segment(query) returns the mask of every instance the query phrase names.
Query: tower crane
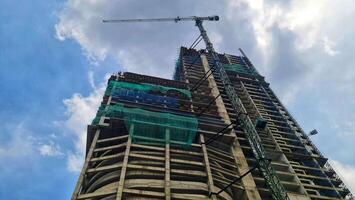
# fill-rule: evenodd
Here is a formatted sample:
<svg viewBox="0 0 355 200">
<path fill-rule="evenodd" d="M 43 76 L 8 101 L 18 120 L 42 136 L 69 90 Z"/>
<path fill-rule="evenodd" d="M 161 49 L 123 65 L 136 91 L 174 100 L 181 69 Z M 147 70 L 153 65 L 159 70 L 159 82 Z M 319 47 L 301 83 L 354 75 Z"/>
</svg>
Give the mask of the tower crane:
<svg viewBox="0 0 355 200">
<path fill-rule="evenodd" d="M 219 21 L 219 16 L 208 16 L 206 17 L 192 16 L 189 17 L 163 18 L 139 19 L 117 19 L 103 20 L 104 23 L 120 23 L 143 22 L 174 22 L 176 23 L 182 21 L 194 21 L 200 32 L 200 36 L 204 41 L 208 52 L 212 57 L 214 61 L 214 65 L 213 67 L 217 72 L 223 84 L 225 90 L 234 110 L 238 116 L 237 121 L 240 126 L 243 130 L 252 149 L 254 155 L 257 161 L 257 166 L 265 179 L 266 183 L 269 188 L 271 192 L 272 198 L 275 200 L 290 200 L 284 188 L 276 175 L 275 171 L 271 165 L 271 160 L 267 158 L 266 153 L 262 145 L 261 146 L 260 138 L 255 127 L 253 123 L 247 114 L 245 109 L 240 99 L 237 95 L 231 82 L 218 56 L 218 53 L 215 52 L 213 45 L 210 40 L 205 29 L 204 30 L 203 23 L 205 21 Z M 235 180 L 238 180 L 245 175 L 243 175 Z M 214 194 L 219 194 L 217 193 L 211 193 Z M 250 173 L 250 169 L 248 173 Z"/>
</svg>

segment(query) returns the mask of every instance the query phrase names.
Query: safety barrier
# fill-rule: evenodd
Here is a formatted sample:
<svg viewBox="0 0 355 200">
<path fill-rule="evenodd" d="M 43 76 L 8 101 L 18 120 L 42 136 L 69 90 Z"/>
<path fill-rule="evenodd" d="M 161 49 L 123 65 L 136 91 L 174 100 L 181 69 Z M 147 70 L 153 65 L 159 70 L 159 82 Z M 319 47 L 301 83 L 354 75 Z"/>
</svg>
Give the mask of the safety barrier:
<svg viewBox="0 0 355 200">
<path fill-rule="evenodd" d="M 97 125 L 102 116 L 118 118 L 123 119 L 125 125 L 131 137 L 133 142 L 140 143 L 148 143 L 154 145 L 162 145 L 166 143 L 171 143 L 177 145 L 182 145 L 184 146 L 191 145 L 197 133 L 198 121 L 196 117 L 192 116 L 182 116 L 168 113 L 156 112 L 146 110 L 137 108 L 130 108 L 124 107 L 124 104 L 118 102 L 118 104 L 106 106 L 102 105 L 99 109 L 95 118 L 92 123 L 93 125 Z"/>
</svg>

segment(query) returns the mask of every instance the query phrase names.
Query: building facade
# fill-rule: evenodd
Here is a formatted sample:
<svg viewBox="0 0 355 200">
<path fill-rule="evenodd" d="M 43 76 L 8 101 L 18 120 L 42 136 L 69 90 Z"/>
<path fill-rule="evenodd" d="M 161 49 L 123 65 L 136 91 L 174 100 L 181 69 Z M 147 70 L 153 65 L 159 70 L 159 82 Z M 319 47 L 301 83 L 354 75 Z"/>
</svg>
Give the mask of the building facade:
<svg viewBox="0 0 355 200">
<path fill-rule="evenodd" d="M 244 199 L 273 199 L 269 187 L 262 174 L 245 132 L 237 121 L 238 117 L 246 117 L 255 123 L 260 141 L 280 183 L 291 200 L 351 199 L 349 191 L 308 137 L 275 95 L 264 78 L 256 70 L 246 56 L 237 56 L 219 53 L 219 58 L 246 112 L 238 115 L 234 112 L 218 73 L 213 67 L 215 62 L 208 53 L 182 47 L 176 65 L 174 80 L 169 80 L 126 72 L 116 74 L 111 76 L 100 107 L 92 124 L 88 126 L 86 160 L 71 199 L 182 199 L 221 199 L 225 200 Z"/>
</svg>

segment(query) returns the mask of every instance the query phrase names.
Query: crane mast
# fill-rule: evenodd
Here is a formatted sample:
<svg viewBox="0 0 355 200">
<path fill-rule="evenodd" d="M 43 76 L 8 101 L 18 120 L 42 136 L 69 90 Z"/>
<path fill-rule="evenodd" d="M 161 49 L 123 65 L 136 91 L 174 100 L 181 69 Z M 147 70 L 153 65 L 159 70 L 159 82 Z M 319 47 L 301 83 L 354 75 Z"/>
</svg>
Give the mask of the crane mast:
<svg viewBox="0 0 355 200">
<path fill-rule="evenodd" d="M 163 18 L 143 19 L 132 19 L 110 20 L 103 20 L 103 22 L 123 23 L 136 22 L 168 22 L 175 21 L 173 22 L 186 21 L 195 21 L 196 25 L 200 31 L 200 35 L 204 41 L 208 52 L 212 56 L 214 63 L 213 69 L 214 68 L 213 72 L 218 74 L 221 80 L 228 97 L 231 103 L 233 108 L 237 115 L 237 121 L 240 126 L 243 130 L 252 149 L 254 155 L 257 161 L 257 166 L 263 175 L 270 190 L 274 200 L 290 200 L 284 188 L 276 175 L 275 171 L 271 165 L 271 160 L 267 158 L 266 153 L 260 141 L 261 141 L 256 129 L 254 125 L 249 116 L 245 114 L 246 111 L 240 99 L 237 95 L 231 82 L 218 56 L 218 53 L 214 49 L 213 45 L 208 36 L 206 31 L 203 26 L 203 21 L 219 21 L 219 16 L 212 16 L 202 17 L 192 16 L 190 17 Z"/>
</svg>

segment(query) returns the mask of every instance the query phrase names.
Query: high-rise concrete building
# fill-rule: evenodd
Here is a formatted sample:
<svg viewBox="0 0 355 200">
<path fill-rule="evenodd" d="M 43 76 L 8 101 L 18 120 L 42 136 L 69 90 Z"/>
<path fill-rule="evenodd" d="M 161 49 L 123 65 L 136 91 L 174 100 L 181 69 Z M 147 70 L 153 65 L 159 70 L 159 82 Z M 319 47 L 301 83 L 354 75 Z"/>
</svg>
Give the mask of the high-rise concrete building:
<svg viewBox="0 0 355 200">
<path fill-rule="evenodd" d="M 119 199 L 215 199 L 231 200 L 236 199 L 273 199 L 273 187 L 280 185 L 279 189 L 285 192 L 289 200 L 307 200 L 348 199 L 352 198 L 351 194 L 327 162 L 326 158 L 319 152 L 309 138 L 282 104 L 261 75 L 257 71 L 245 55 L 237 56 L 226 54 L 219 54 L 219 59 L 241 103 L 243 112 L 235 113 L 218 71 L 213 67 L 215 62 L 208 53 L 182 47 L 176 65 L 174 80 L 169 80 L 126 72 L 112 75 L 110 79 L 100 108 L 92 124 L 88 126 L 86 159 L 74 192 L 71 199 L 102 199 L 106 200 Z M 254 137 L 263 152 L 269 160 L 275 183 L 271 183 L 264 173 L 249 137 Z M 251 135 L 242 123 L 244 119 L 254 123 L 252 128 L 257 130 L 257 135 Z"/>
</svg>

